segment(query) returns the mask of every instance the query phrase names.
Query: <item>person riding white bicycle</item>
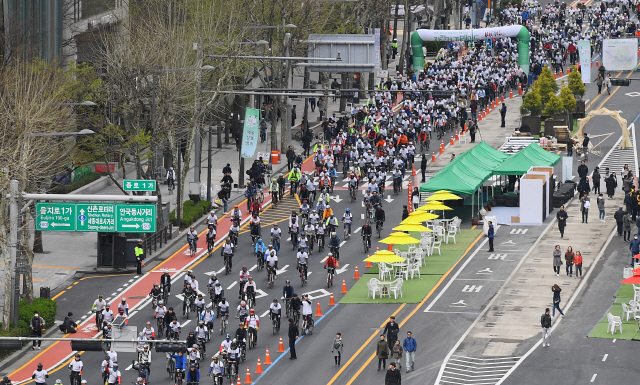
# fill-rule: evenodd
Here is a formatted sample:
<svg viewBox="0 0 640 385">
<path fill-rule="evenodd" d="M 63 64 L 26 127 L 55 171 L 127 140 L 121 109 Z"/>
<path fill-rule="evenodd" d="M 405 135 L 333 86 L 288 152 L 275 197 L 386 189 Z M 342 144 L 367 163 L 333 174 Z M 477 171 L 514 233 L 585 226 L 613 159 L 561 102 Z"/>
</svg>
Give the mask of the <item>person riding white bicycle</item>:
<svg viewBox="0 0 640 385">
<path fill-rule="evenodd" d="M 310 299 L 309 301 L 308 294 L 304 294 L 303 296 L 302 305 L 302 314 L 303 318 L 307 321 L 308 328 L 304 332 L 305 334 L 308 329 L 309 334 L 312 334 L 313 329 L 312 308 L 312 303 Z"/>
<path fill-rule="evenodd" d="M 251 276 L 249 276 L 248 281 L 244 286 L 244 291 L 247 299 L 251 297 L 252 298 L 253 306 L 256 306 L 256 298 L 257 286 L 255 282 Z"/>
<path fill-rule="evenodd" d="M 277 328 L 279 331 L 280 327 L 281 315 L 282 308 L 278 300 L 279 299 L 273 299 L 273 301 L 271 305 L 270 306 L 270 312 L 271 318 L 272 320 L 276 320 L 277 324 Z"/>
<path fill-rule="evenodd" d="M 268 245 L 267 251 L 265 253 L 265 259 L 267 270 L 273 270 L 274 277 L 274 279 L 276 275 L 276 271 L 278 268 L 278 259 L 276 251 L 274 250 L 272 245 Z"/>
<path fill-rule="evenodd" d="M 348 234 L 351 235 L 351 227 L 353 220 L 353 216 L 351 213 L 349 208 L 347 208 L 346 207 L 345 212 L 343 215 L 343 222 L 348 229 Z"/>
<path fill-rule="evenodd" d="M 276 251 L 280 253 L 280 244 L 282 233 L 277 224 L 274 224 L 272 229 L 271 230 L 271 238 L 272 244 L 276 245 L 278 246 L 274 246 Z"/>
<path fill-rule="evenodd" d="M 167 172 L 166 178 L 167 180 L 167 184 L 169 187 L 171 189 L 175 187 L 175 172 L 172 166 L 170 168 Z"/>
<path fill-rule="evenodd" d="M 250 276 L 246 265 L 242 267 L 242 269 L 239 274 L 239 299 L 242 299 L 242 296 L 244 291 L 244 287 L 246 283 L 247 283 Z"/>
<path fill-rule="evenodd" d="M 194 250 L 197 251 L 197 247 L 198 233 L 195 231 L 193 226 L 192 225 L 187 233 L 187 240 L 190 247 L 190 250 Z"/>
</svg>

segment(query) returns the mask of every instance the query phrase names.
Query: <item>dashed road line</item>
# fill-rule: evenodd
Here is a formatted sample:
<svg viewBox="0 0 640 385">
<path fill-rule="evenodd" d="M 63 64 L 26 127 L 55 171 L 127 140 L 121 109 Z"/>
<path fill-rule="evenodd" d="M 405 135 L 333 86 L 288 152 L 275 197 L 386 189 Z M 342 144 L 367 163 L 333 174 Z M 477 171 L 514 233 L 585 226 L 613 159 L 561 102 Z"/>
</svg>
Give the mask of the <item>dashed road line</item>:
<svg viewBox="0 0 640 385">
<path fill-rule="evenodd" d="M 592 383 L 594 382 L 597 376 L 597 373 L 593 374 L 593 375 L 590 381 Z"/>
</svg>

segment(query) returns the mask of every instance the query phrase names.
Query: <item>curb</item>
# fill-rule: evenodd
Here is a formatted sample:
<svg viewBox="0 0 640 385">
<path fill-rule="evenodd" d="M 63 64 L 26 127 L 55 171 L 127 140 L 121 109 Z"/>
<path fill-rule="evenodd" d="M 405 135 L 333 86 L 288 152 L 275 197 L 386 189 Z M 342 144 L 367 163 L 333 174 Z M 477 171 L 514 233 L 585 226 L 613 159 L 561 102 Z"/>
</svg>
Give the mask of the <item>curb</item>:
<svg viewBox="0 0 640 385">
<path fill-rule="evenodd" d="M 0 371 L 3 371 L 9 366 L 21 359 L 25 352 L 30 350 L 29 344 L 26 344 L 23 348 L 16 351 L 12 354 L 0 362 Z M 57 326 L 62 323 L 56 320 L 54 323 L 45 334 L 43 337 L 47 338 L 52 337 L 54 332 L 59 330 Z M 10 373 L 6 373 L 3 375 L 7 375 Z M 31 342 L 30 340 L 26 342 Z"/>
</svg>

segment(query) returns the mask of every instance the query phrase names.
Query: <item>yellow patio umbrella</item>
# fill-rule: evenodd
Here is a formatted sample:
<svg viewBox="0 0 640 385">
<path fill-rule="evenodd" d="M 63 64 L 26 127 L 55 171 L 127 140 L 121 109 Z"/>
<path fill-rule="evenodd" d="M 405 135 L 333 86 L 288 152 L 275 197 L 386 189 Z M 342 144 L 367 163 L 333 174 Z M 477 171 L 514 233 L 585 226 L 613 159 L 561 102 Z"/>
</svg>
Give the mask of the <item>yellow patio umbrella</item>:
<svg viewBox="0 0 640 385">
<path fill-rule="evenodd" d="M 406 260 L 392 252 L 385 250 L 381 250 L 370 256 L 364 260 L 365 262 L 378 263 L 390 263 L 405 262 Z"/>
<path fill-rule="evenodd" d="M 407 234 L 402 232 L 395 232 L 389 236 L 379 241 L 382 243 L 393 244 L 412 244 L 419 243 L 421 240 L 414 238 Z"/>
<path fill-rule="evenodd" d="M 430 202 L 418 208 L 417 211 L 423 212 L 426 211 L 433 211 L 450 210 L 454 210 L 450 207 L 445 205 L 441 202 L 437 201 L 430 201 Z"/>
<path fill-rule="evenodd" d="M 416 225 L 420 225 L 425 221 L 418 217 L 414 216 L 413 217 L 409 216 L 401 222 L 401 225 L 407 225 L 405 224 L 413 225 L 418 224 Z"/>
<path fill-rule="evenodd" d="M 438 218 L 438 214 L 428 213 L 424 211 L 415 211 L 411 213 L 410 213 L 408 218 L 416 218 L 423 222 L 434 219 Z"/>
<path fill-rule="evenodd" d="M 458 200 L 462 199 L 462 198 L 454 194 L 447 192 L 441 192 L 443 193 L 438 192 L 426 198 L 426 201 L 437 201 L 454 200 Z"/>
<path fill-rule="evenodd" d="M 422 225 L 418 224 L 400 224 L 400 225 L 393 228 L 393 230 L 400 231 L 405 231 L 424 232 L 431 232 L 432 230 Z"/>
</svg>

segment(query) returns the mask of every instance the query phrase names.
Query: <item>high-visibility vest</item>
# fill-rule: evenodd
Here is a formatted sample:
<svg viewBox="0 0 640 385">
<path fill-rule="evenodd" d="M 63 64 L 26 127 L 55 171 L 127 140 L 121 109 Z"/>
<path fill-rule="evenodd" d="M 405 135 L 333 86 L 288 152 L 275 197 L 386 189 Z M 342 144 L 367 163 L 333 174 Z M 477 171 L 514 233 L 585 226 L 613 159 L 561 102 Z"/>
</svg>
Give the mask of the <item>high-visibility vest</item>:
<svg viewBox="0 0 640 385">
<path fill-rule="evenodd" d="M 135 252 L 135 256 L 137 257 L 141 256 L 144 252 L 142 247 L 138 246 L 136 246 L 134 250 Z"/>
</svg>

